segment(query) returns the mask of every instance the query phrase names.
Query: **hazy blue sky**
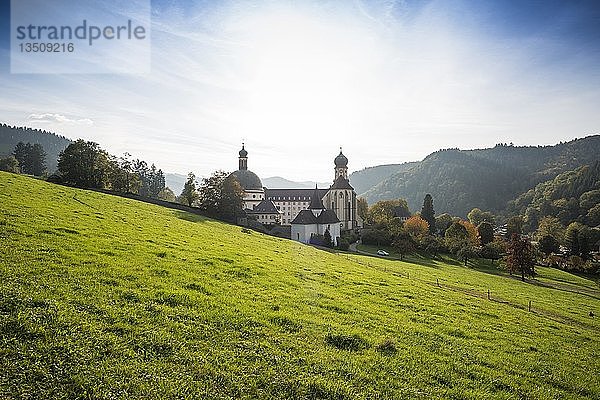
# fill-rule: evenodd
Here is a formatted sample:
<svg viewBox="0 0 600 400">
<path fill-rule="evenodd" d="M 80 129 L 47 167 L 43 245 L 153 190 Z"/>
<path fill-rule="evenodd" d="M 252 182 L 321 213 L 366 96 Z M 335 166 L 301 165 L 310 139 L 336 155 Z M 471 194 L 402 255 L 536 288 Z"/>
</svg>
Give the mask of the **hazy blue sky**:
<svg viewBox="0 0 600 400">
<path fill-rule="evenodd" d="M 329 180 L 332 176 L 332 160 L 342 145 L 353 170 L 377 164 L 419 160 L 436 149 L 452 147 L 471 148 L 492 146 L 500 141 L 518 144 L 550 144 L 600 132 L 600 1 L 223 1 L 160 0 L 152 2 L 152 73 L 141 75 L 18 75 L 9 73 L 9 9 L 7 0 L 1 0 L 0 19 L 0 121 L 48 129 L 72 138 L 94 140 L 116 155 L 126 151 L 155 163 L 167 171 L 205 175 L 216 169 L 235 170 L 240 142 L 245 139 L 250 156 L 249 167 L 263 177 L 277 175 L 299 180 Z"/>
</svg>

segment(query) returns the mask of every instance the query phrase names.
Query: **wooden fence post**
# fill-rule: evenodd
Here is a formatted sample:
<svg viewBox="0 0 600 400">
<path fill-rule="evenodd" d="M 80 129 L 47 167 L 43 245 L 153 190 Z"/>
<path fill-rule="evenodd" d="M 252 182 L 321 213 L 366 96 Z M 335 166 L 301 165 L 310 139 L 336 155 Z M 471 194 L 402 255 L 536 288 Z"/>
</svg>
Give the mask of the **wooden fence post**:
<svg viewBox="0 0 600 400">
<path fill-rule="evenodd" d="M 529 300 L 528 307 L 528 311 L 531 312 L 531 308 L 532 302 L 533 301 Z"/>
</svg>

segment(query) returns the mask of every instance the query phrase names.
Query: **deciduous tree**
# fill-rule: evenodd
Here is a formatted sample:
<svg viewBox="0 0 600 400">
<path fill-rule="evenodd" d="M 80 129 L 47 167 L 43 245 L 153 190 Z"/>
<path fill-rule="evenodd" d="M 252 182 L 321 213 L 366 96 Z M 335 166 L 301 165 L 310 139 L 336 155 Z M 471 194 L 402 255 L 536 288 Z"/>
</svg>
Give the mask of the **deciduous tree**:
<svg viewBox="0 0 600 400">
<path fill-rule="evenodd" d="M 387 223 L 394 217 L 397 207 L 399 207 L 409 214 L 408 206 L 406 200 L 402 199 L 392 200 L 380 201 L 370 207 L 368 213 L 367 220 L 369 224 L 374 224 Z"/>
<path fill-rule="evenodd" d="M 166 187 L 159 193 L 158 198 L 165 201 L 174 202 L 176 201 L 176 197 L 172 190 L 168 187 Z"/>
<path fill-rule="evenodd" d="M 442 214 L 436 218 L 436 228 L 438 232 L 439 232 L 441 236 L 444 236 L 447 229 L 449 228 L 453 221 L 453 217 L 447 213 L 443 213 L 445 214 Z"/>
<path fill-rule="evenodd" d="M 405 232 L 407 233 L 417 241 L 422 239 L 429 231 L 429 226 L 427 222 L 419 216 L 413 216 L 406 221 L 405 220 L 403 227 Z"/>
<path fill-rule="evenodd" d="M 58 171 L 61 177 L 62 182 L 74 186 L 88 188 L 105 188 L 107 184 L 110 167 L 109 156 L 97 143 L 80 139 L 72 143 L 59 154 L 58 165 Z"/>
<path fill-rule="evenodd" d="M 405 255 L 410 253 L 415 250 L 415 243 L 413 239 L 407 232 L 402 232 L 393 240 L 392 245 L 397 252 L 401 255 L 401 261 Z"/>
<path fill-rule="evenodd" d="M 494 239 L 494 228 L 492 224 L 486 221 L 482 221 L 477 227 L 478 235 L 481 245 L 485 245 L 492 242 Z"/>
<path fill-rule="evenodd" d="M 475 226 L 479 226 L 483 222 L 489 222 L 493 227 L 495 219 L 494 216 L 491 212 L 487 211 L 483 211 L 478 208 L 474 208 L 468 213 L 467 217 L 470 222 Z"/>
<path fill-rule="evenodd" d="M 14 173 L 18 173 L 20 172 L 19 168 L 19 164 L 17 160 L 14 156 L 11 155 L 11 156 L 0 158 L 0 171 L 2 171 Z"/>
<path fill-rule="evenodd" d="M 533 277 L 535 274 L 535 263 L 536 259 L 534 250 L 529 239 L 518 234 L 514 233 L 512 236 L 507 248 L 506 264 L 509 272 L 513 273 L 520 272 L 522 281 L 524 281 L 526 276 Z"/>
<path fill-rule="evenodd" d="M 364 221 L 367 221 L 368 215 L 368 204 L 366 199 L 360 196 L 357 200 L 357 213 L 360 218 Z"/>
<path fill-rule="evenodd" d="M 508 220 L 507 225 L 507 231 L 506 235 L 508 238 L 512 238 L 512 235 L 515 234 L 521 235 L 523 232 L 523 228 L 524 222 L 522 217 L 520 216 L 513 216 Z"/>
<path fill-rule="evenodd" d="M 467 230 L 464 225 L 459 222 L 461 221 L 454 221 L 450 226 L 445 232 L 445 241 L 446 245 L 451 252 L 456 253 L 460 249 L 465 246 L 469 243 L 469 234 Z"/>
</svg>

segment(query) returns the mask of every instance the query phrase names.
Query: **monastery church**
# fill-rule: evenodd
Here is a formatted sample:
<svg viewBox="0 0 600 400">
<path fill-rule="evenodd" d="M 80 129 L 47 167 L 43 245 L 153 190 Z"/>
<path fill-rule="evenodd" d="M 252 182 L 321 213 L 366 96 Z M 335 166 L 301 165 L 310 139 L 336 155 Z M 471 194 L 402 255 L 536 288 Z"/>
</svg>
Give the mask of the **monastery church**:
<svg viewBox="0 0 600 400">
<path fill-rule="evenodd" d="M 243 144 L 239 154 L 239 169 L 231 174 L 240 184 L 243 190 L 244 211 L 249 218 L 253 218 L 264 225 L 280 224 L 291 228 L 290 238 L 305 243 L 317 243 L 314 239 L 328 231 L 336 246 L 342 231 L 358 229 L 362 224 L 357 214 L 357 194 L 348 179 L 348 160 L 341 150 L 338 156 L 334 160 L 334 177 L 333 184 L 327 189 L 272 189 L 264 187 L 259 177 L 248 169 L 248 153 Z"/>
</svg>

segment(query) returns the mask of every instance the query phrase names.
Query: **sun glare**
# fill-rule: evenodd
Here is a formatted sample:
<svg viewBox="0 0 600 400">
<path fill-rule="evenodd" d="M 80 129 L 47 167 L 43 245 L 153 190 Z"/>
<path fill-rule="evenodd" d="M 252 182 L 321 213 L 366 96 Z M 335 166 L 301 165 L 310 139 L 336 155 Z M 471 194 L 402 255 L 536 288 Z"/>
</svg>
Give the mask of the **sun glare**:
<svg viewBox="0 0 600 400">
<path fill-rule="evenodd" d="M 323 133 L 343 134 L 356 116 L 369 100 L 368 83 L 385 53 L 371 31 L 354 21 L 321 15 L 317 16 L 307 13 L 277 10 L 257 15 L 246 16 L 243 22 L 237 21 L 234 34 L 241 44 L 236 55 L 249 83 L 245 94 L 248 103 L 249 117 L 244 123 L 246 129 L 277 132 L 285 126 L 288 133 L 307 135 L 311 133 L 323 139 Z"/>
</svg>

